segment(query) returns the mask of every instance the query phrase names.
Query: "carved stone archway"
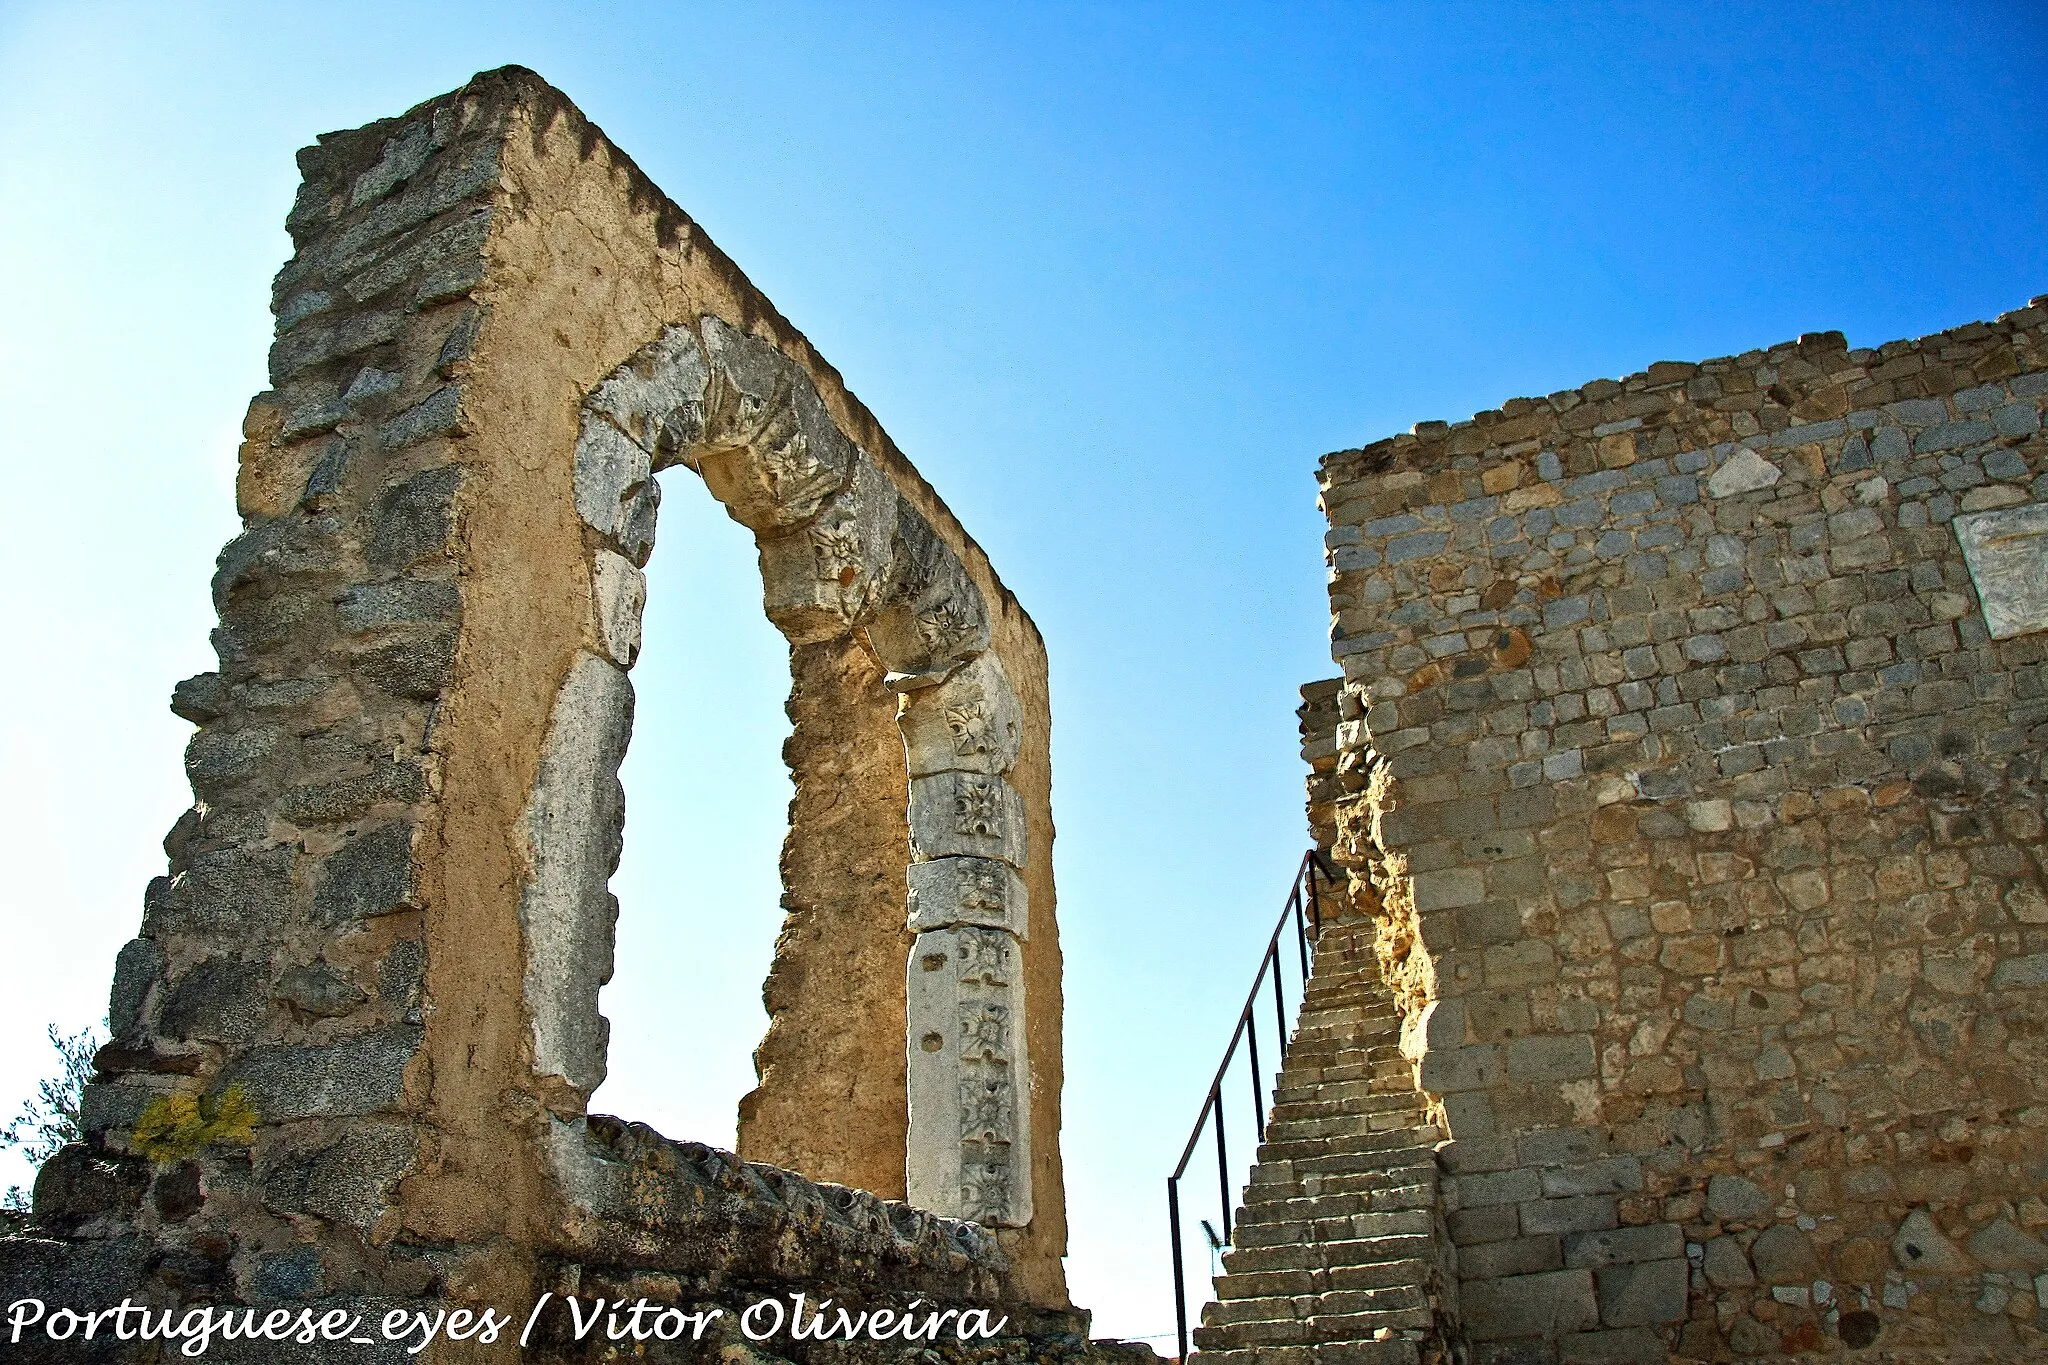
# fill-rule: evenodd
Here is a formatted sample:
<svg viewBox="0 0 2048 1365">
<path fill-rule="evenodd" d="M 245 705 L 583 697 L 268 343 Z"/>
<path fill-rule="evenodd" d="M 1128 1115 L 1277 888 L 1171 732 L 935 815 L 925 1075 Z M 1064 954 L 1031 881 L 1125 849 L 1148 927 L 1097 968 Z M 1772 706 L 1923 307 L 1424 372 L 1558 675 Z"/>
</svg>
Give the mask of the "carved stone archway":
<svg viewBox="0 0 2048 1365">
<path fill-rule="evenodd" d="M 743 1284 L 897 1302 L 1065 1307 L 1060 1159 L 1060 967 L 1053 893 L 1046 661 L 1041 637 L 972 539 L 830 368 L 689 219 L 556 90 L 510 67 L 406 113 L 306 148 L 290 227 L 296 251 L 277 278 L 270 388 L 250 405 L 236 485 L 244 531 L 223 550 L 214 583 L 219 668 L 178 685 L 172 708 L 198 726 L 186 757 L 196 802 L 165 840 L 170 861 L 115 969 L 109 1046 L 83 1104 L 86 1138 L 49 1163 L 38 1185 L 33 1237 L 0 1239 L 0 1290 L 175 1302 L 520 1303 L 571 1284 L 725 1305 Z M 609 974 L 633 663 L 661 467 L 688 464 L 758 540 L 768 614 L 790 640 L 793 806 L 782 862 L 787 914 L 766 993 L 771 1019 L 735 1157 L 585 1111 L 605 1064 L 597 992 Z M 1028 1331 L 1073 1336 L 1076 1321 L 1056 1313 Z"/>
</svg>

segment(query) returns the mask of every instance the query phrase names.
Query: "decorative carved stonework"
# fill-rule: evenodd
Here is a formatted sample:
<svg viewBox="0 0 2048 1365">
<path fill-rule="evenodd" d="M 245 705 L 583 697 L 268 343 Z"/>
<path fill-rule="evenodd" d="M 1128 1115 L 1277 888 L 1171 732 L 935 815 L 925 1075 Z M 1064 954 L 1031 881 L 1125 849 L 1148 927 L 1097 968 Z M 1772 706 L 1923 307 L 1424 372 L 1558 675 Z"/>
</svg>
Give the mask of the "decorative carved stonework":
<svg viewBox="0 0 2048 1365">
<path fill-rule="evenodd" d="M 983 837 L 995 837 L 999 834 L 1002 815 L 1001 790 L 996 782 L 986 779 L 968 777 L 962 779 L 955 792 L 956 831 L 961 834 Z"/>
<path fill-rule="evenodd" d="M 978 925 L 1007 930 L 1021 940 L 1027 936 L 1027 893 L 1022 879 L 1014 869 L 997 860 L 971 857 L 949 857 L 911 865 L 907 873 L 909 900 L 909 928 L 914 932 L 965 925 Z"/>
<path fill-rule="evenodd" d="M 910 1043 L 906 1050 L 911 1109 L 907 1186 L 911 1201 L 959 1217 L 1011 1227 L 1030 1221 L 1029 1152 L 1030 1073 L 1022 1027 L 1025 1007 L 1017 940 L 1006 930 L 976 924 L 919 933 L 905 980 Z"/>
</svg>

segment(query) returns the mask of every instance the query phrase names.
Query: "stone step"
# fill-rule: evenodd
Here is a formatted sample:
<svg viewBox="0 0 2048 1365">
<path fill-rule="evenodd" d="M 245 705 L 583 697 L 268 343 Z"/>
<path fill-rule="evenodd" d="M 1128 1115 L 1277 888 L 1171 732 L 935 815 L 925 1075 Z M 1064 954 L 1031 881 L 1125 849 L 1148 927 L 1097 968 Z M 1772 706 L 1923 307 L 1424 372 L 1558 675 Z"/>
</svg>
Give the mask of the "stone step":
<svg viewBox="0 0 2048 1365">
<path fill-rule="evenodd" d="M 1433 1321 L 1433 1312 L 1425 1305 L 1384 1311 L 1334 1315 L 1303 1320 L 1242 1322 L 1215 1328 L 1197 1327 L 1193 1334 L 1196 1348 L 1277 1345 L 1320 1345 L 1345 1341 L 1372 1340 L 1377 1331 L 1430 1327 Z"/>
<path fill-rule="evenodd" d="M 1310 1220 L 1259 1222 L 1233 1226 L 1233 1245 L 1244 1250 L 1292 1243 L 1321 1243 L 1348 1242 L 1409 1234 L 1429 1234 L 1434 1227 L 1433 1213 L 1426 1209 L 1396 1209 L 1352 1213 Z"/>
<path fill-rule="evenodd" d="M 1418 1259 L 1434 1254 L 1433 1241 L 1429 1232 L 1386 1235 L 1354 1241 L 1294 1242 L 1268 1246 L 1235 1248 L 1221 1257 L 1227 1274 L 1242 1271 L 1299 1270 L 1335 1271 L 1371 1265 L 1380 1262 Z"/>
<path fill-rule="evenodd" d="M 1438 1186 L 1438 1171 L 1428 1150 L 1415 1150 L 1407 1163 L 1354 1173 L 1325 1173 L 1295 1170 L 1292 1166 L 1254 1169 L 1254 1179 L 1245 1186 L 1242 1197 L 1245 1209 L 1256 1209 L 1281 1201 L 1330 1197 L 1374 1196 L 1398 1190 L 1421 1188 L 1433 1192 Z"/>
<path fill-rule="evenodd" d="M 1377 1190 L 1295 1194 L 1282 1198 L 1247 1199 L 1234 1225 L 1257 1225 L 1270 1222 L 1312 1221 L 1361 1213 L 1435 1209 L 1437 1186 L 1432 1183 L 1392 1184 Z"/>
<path fill-rule="evenodd" d="M 1421 1358 L 1419 1345 L 1414 1341 L 1392 1339 L 1360 1342 L 1332 1343 L 1319 1347 L 1289 1346 L 1209 1348 L 1201 1353 L 1204 1361 L 1212 1365 L 1419 1365 Z"/>
<path fill-rule="evenodd" d="M 1408 1146 L 1418 1146 L 1433 1143 L 1439 1135 L 1433 1127 L 1406 1127 L 1379 1133 L 1322 1137 L 1298 1141 L 1264 1143 L 1259 1148 L 1254 1158 L 1259 1164 L 1284 1160 L 1317 1160 L 1377 1152 Z"/>
<path fill-rule="evenodd" d="M 1427 1263 L 1419 1259 L 1394 1259 L 1332 1269 L 1323 1267 L 1261 1271 L 1236 1271 L 1217 1278 L 1215 1284 L 1220 1298 L 1316 1294 L 1339 1290 L 1368 1290 L 1422 1284 L 1428 1276 Z"/>
<path fill-rule="evenodd" d="M 1269 1112 L 1270 1122 L 1276 1125 L 1301 1120 L 1310 1120 L 1335 1116 L 1377 1113 L 1402 1108 L 1421 1110 L 1421 1097 L 1413 1092 L 1392 1095 L 1367 1089 L 1364 1093 L 1330 1094 L 1330 1090 L 1356 1089 L 1360 1083 L 1348 1082 L 1325 1090 L 1320 1098 L 1276 1103 Z"/>
<path fill-rule="evenodd" d="M 1311 1178 L 1319 1182 L 1316 1188 L 1330 1188 L 1328 1182 L 1333 1177 L 1369 1175 L 1395 1171 L 1434 1171 L 1436 1162 L 1433 1142 L 1427 1140 L 1364 1152 L 1330 1153 L 1262 1162 L 1254 1166 L 1250 1187 L 1289 1183 L 1301 1184 Z M 1406 1179 L 1418 1180 L 1424 1177 L 1416 1173 Z M 1409 1132 L 1433 1132 L 1433 1129 L 1416 1129 Z"/>
<path fill-rule="evenodd" d="M 1312 1086 L 1296 1087 L 1281 1086 L 1276 1091 L 1275 1114 L 1279 1113 L 1284 1106 L 1291 1104 L 1313 1105 L 1374 1097 L 1385 1093 L 1371 1078 L 1361 1078 L 1353 1080 L 1330 1081 Z"/>
<path fill-rule="evenodd" d="M 1402 1284 L 1382 1288 L 1333 1291 L 1310 1295 L 1217 1299 L 1204 1307 L 1202 1325 L 1212 1327 L 1258 1321 L 1302 1321 L 1362 1313 L 1396 1311 L 1428 1306 L 1426 1296 L 1418 1284 Z"/>
</svg>

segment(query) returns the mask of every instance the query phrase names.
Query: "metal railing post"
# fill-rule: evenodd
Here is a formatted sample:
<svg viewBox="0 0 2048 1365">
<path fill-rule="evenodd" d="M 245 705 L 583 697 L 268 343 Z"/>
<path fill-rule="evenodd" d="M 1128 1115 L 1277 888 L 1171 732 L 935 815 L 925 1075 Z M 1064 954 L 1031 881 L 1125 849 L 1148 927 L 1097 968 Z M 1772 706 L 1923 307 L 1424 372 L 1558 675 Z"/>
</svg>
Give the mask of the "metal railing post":
<svg viewBox="0 0 2048 1365">
<path fill-rule="evenodd" d="M 1255 1131 L 1257 1143 L 1262 1143 L 1265 1136 L 1266 1121 L 1263 1100 L 1263 1086 L 1256 1039 L 1256 1029 L 1249 1002 L 1242 1021 L 1247 1033 L 1256 1125 Z"/>
<path fill-rule="evenodd" d="M 1285 1015 L 1277 941 L 1269 944 L 1268 957 L 1273 979 L 1276 1026 L 1281 1060 L 1284 1065 L 1289 1046 Z"/>
<path fill-rule="evenodd" d="M 1225 1243 L 1229 1242 L 1232 1234 L 1227 1162 L 1227 1151 L 1224 1124 L 1224 1111 L 1220 1079 L 1212 1090 L 1211 1098 L 1214 1109 L 1216 1142 L 1219 1167 L 1219 1191 L 1221 1207 L 1221 1226 Z"/>
<path fill-rule="evenodd" d="M 1188 1353 L 1188 1338 L 1184 1268 L 1182 1262 L 1180 1216 L 1177 1187 L 1177 1177 L 1169 1177 L 1166 1182 L 1168 1199 L 1177 1331 L 1178 1359 L 1185 1362 Z"/>
</svg>

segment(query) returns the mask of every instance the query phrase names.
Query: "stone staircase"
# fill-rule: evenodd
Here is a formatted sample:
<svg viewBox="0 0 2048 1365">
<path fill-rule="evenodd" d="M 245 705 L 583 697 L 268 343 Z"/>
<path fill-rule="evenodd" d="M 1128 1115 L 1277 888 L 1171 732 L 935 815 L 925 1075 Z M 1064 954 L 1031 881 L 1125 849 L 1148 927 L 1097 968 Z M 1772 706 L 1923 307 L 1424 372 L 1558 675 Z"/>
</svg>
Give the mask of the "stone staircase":
<svg viewBox="0 0 2048 1365">
<path fill-rule="evenodd" d="M 1438 1279 L 1436 1128 L 1426 1125 L 1409 1064 L 1398 1048 L 1400 1020 L 1373 958 L 1373 922 L 1362 917 L 1327 925 L 1315 950 L 1314 970 L 1278 1085 L 1268 1129 L 1232 1230 L 1233 1245 L 1193 1340 L 1198 1352 L 1222 1365 L 1426 1365 L 1441 1358 L 1432 1289 Z"/>
</svg>

